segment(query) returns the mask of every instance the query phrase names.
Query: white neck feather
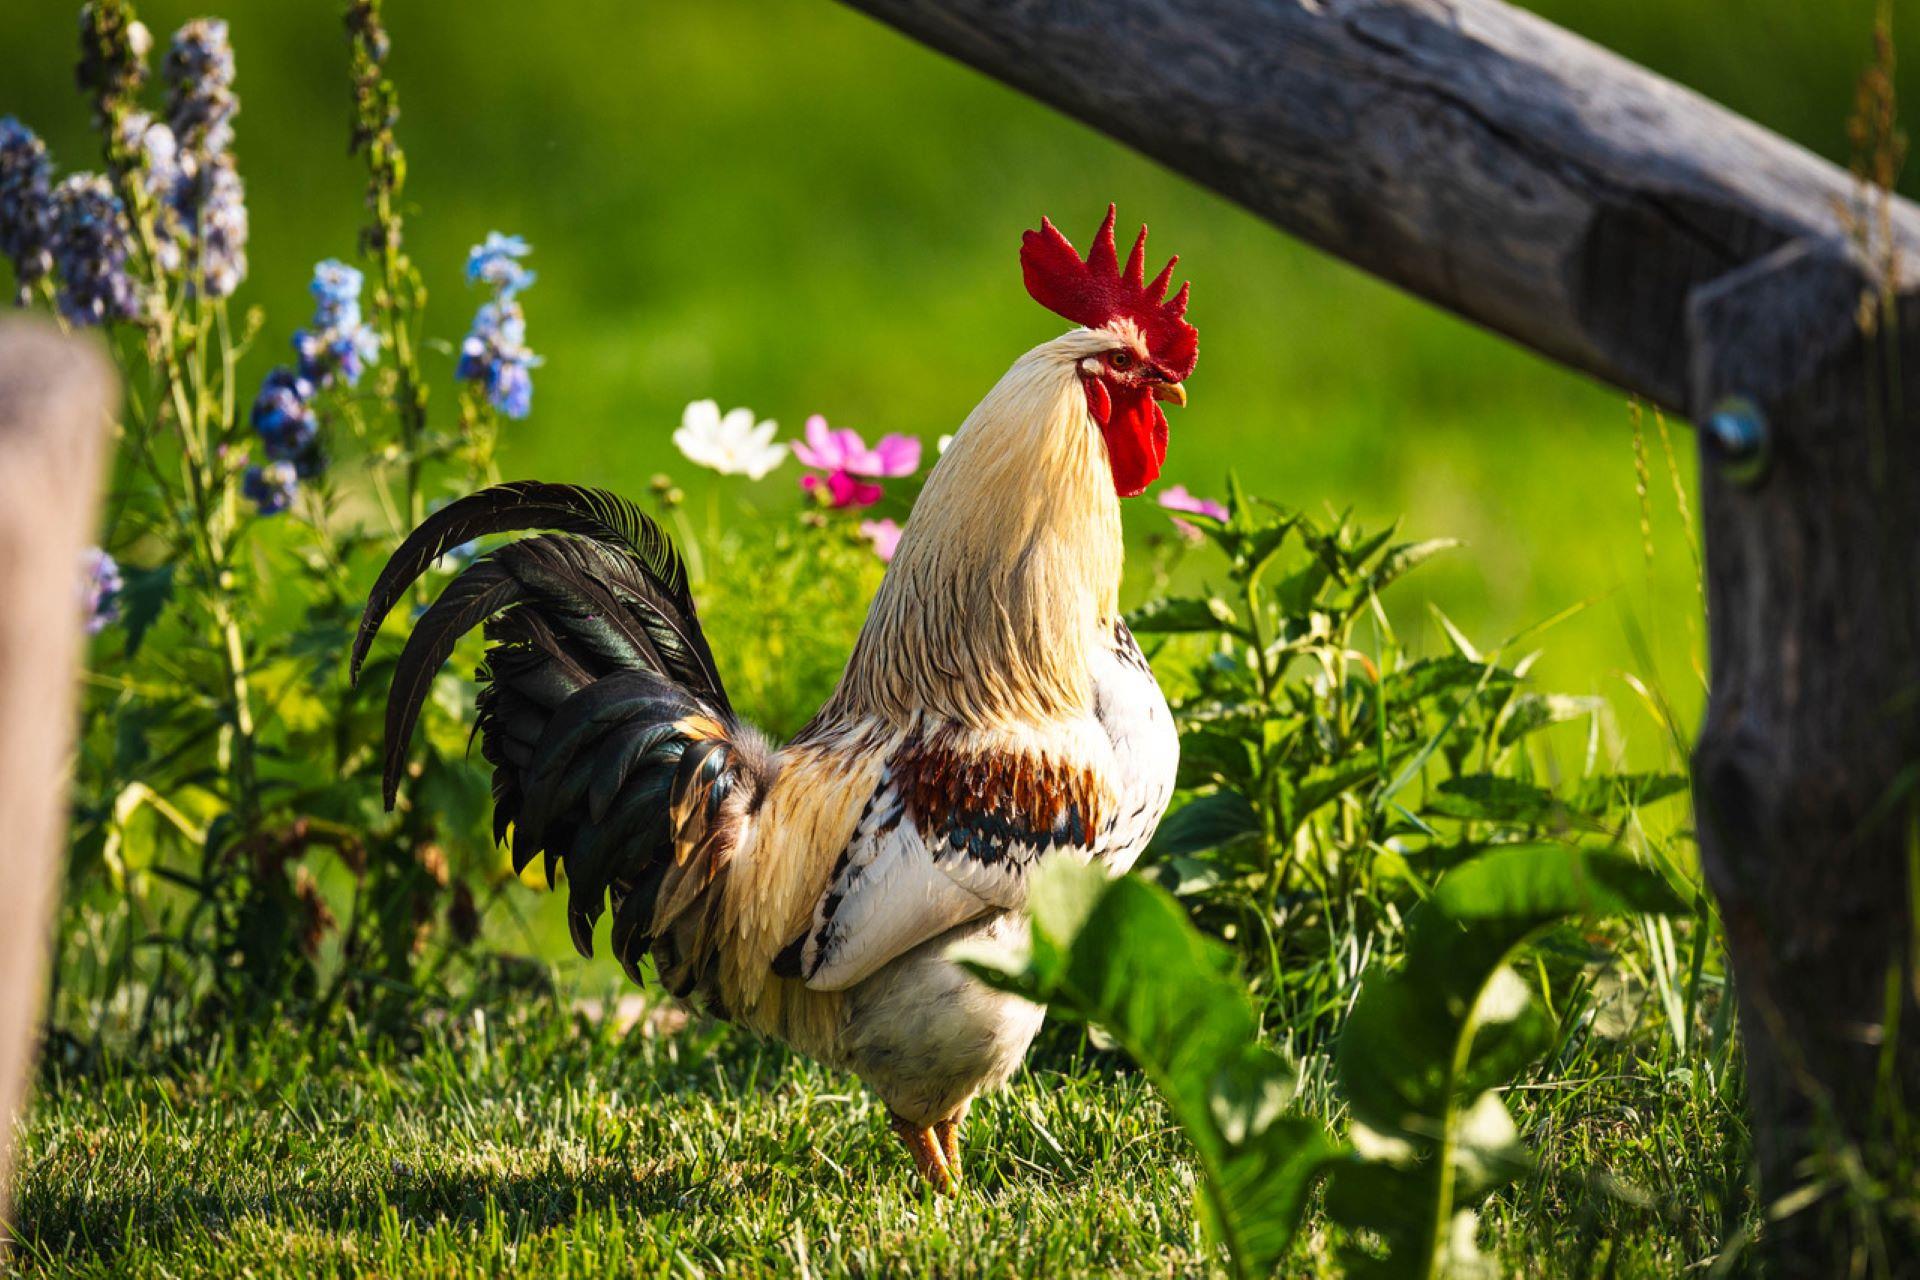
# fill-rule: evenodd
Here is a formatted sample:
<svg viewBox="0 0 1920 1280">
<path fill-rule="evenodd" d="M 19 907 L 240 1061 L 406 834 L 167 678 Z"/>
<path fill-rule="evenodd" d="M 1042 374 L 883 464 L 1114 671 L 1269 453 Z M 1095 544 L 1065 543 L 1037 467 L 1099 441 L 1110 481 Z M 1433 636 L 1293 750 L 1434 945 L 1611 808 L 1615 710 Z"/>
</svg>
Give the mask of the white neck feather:
<svg viewBox="0 0 1920 1280">
<path fill-rule="evenodd" d="M 1078 361 L 1112 342 L 1083 328 L 1023 355 L 967 418 L 935 468 L 911 516 L 841 683 L 822 718 L 875 716 L 904 727 L 921 711 L 979 729 L 1082 715 L 1091 699 L 1090 649 L 1112 631 L 1123 555 L 1120 518 L 1104 441 L 1089 414 L 1078 374 Z"/>
</svg>

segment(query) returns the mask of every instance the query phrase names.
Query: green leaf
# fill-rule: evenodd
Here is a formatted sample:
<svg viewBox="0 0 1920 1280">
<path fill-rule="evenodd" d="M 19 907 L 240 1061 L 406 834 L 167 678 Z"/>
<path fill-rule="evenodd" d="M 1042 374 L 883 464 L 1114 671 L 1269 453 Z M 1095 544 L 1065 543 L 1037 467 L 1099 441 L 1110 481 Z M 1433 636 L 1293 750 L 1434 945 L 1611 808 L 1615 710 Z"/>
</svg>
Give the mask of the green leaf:
<svg viewBox="0 0 1920 1280">
<path fill-rule="evenodd" d="M 1260 829 L 1258 817 L 1248 801 L 1237 791 L 1219 791 L 1196 798 L 1163 820 L 1145 852 L 1150 856 L 1162 858 L 1208 851 Z"/>
<path fill-rule="evenodd" d="M 1551 1030 L 1505 959 L 1533 933 L 1566 918 L 1683 911 L 1685 906 L 1659 874 L 1620 855 L 1550 845 L 1504 846 L 1462 863 L 1443 876 L 1410 921 L 1406 961 L 1401 968 L 1369 970 L 1336 1048 L 1336 1076 L 1353 1115 L 1355 1155 L 1334 1167 L 1325 1200 L 1330 1214 L 1347 1226 L 1375 1231 L 1387 1247 L 1385 1258 L 1355 1253 L 1347 1258 L 1351 1275 L 1430 1278 L 1444 1259 L 1450 1274 L 1471 1263 L 1470 1204 L 1526 1167 L 1511 1119 L 1493 1089 L 1540 1053 Z"/>
<path fill-rule="evenodd" d="M 1276 1268 L 1292 1242 L 1313 1184 L 1339 1153 L 1318 1121 L 1288 1113 L 1293 1071 L 1280 1056 L 1260 1042 L 1257 1017 L 1244 986 L 1233 975 L 1232 953 L 1194 930 L 1173 898 L 1136 877 L 1109 880 L 1100 868 L 1054 856 L 1035 873 L 1030 944 L 1024 956 L 1003 949 L 956 948 L 953 956 L 989 984 L 1050 1003 L 1057 1012 L 1101 1026 L 1146 1070 L 1197 1152 L 1202 1171 L 1201 1212 L 1209 1231 L 1229 1249 L 1238 1276 L 1267 1275 Z"/>
<path fill-rule="evenodd" d="M 1515 825 L 1545 825 L 1567 818 L 1567 812 L 1546 789 L 1518 779 L 1492 774 L 1475 774 L 1448 779 L 1441 783 L 1424 808 L 1426 813 L 1466 820 L 1486 820 Z"/>
<path fill-rule="evenodd" d="M 1390 705 L 1426 702 L 1439 694 L 1457 689 L 1473 690 L 1486 675 L 1488 689 L 1508 688 L 1515 682 L 1511 673 L 1496 668 L 1490 675 L 1484 663 L 1456 655 L 1419 660 L 1387 676 L 1383 682 L 1383 692 Z"/>
<path fill-rule="evenodd" d="M 1380 591 L 1432 557 L 1461 545 L 1458 540 L 1450 538 L 1439 538 L 1399 544 L 1389 549 L 1378 566 L 1366 577 L 1367 586 L 1374 592 Z"/>
<path fill-rule="evenodd" d="M 1182 735 L 1178 773 L 1179 786 L 1190 789 L 1219 784 L 1238 786 L 1249 783 L 1255 773 L 1254 749 L 1244 735 L 1196 728 Z"/>
<path fill-rule="evenodd" d="M 1498 743 L 1504 747 L 1544 728 L 1599 713 L 1606 707 L 1601 698 L 1525 693 L 1515 698 L 1498 734 Z"/>
<path fill-rule="evenodd" d="M 146 569 L 129 567 L 123 569 L 123 586 L 118 598 L 125 637 L 125 656 L 130 659 L 137 653 L 146 635 L 172 596 L 174 580 L 174 564 L 167 563 Z"/>
<path fill-rule="evenodd" d="M 1281 580 L 1272 589 L 1272 595 L 1283 613 L 1291 617 L 1298 617 L 1312 611 L 1331 575 L 1330 569 L 1323 559 L 1317 557 Z"/>
<path fill-rule="evenodd" d="M 1662 773 L 1637 773 L 1593 777 L 1582 780 L 1567 801 L 1569 807 L 1579 812 L 1596 816 L 1642 807 L 1687 791 L 1691 784 L 1685 775 Z"/>
<path fill-rule="evenodd" d="M 1242 578 L 1249 578 L 1258 574 L 1285 544 L 1297 521 L 1295 517 L 1289 516 L 1277 519 L 1246 536 L 1236 560 L 1235 573 Z"/>
<path fill-rule="evenodd" d="M 1207 633 L 1224 631 L 1242 637 L 1247 634 L 1229 605 L 1217 598 L 1201 599 L 1175 597 L 1152 601 L 1127 616 L 1129 629 L 1138 634 Z"/>
</svg>

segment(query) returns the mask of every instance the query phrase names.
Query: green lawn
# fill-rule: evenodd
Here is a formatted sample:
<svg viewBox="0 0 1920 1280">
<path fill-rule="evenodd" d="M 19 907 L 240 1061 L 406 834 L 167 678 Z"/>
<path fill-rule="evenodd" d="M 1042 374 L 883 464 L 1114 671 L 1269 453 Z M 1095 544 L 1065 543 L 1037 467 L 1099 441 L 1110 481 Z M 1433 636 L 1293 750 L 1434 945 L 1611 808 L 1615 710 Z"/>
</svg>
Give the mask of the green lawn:
<svg viewBox="0 0 1920 1280">
<path fill-rule="evenodd" d="M 950 1201 L 921 1192 L 877 1105 L 854 1081 L 722 1028 L 645 1019 L 624 1033 L 536 995 L 431 1019 L 414 1053 L 356 1036 L 313 1041 L 286 1027 L 240 1047 L 224 1035 L 186 1061 L 55 1072 L 24 1135 L 14 1267 L 30 1275 L 584 1275 L 1195 1275 L 1220 1268 L 1194 1226 L 1194 1172 L 1182 1140 L 1143 1078 L 1069 1029 L 1046 1034 L 1028 1070 L 977 1108 L 966 1135 L 968 1187 Z M 1508 1097 L 1546 1162 L 1487 1209 L 1485 1230 L 1513 1274 L 1668 1276 L 1714 1255 L 1714 1239 L 1748 1212 L 1740 1192 L 1738 1101 L 1708 1052 L 1679 1064 L 1628 1041 L 1595 1037 L 1556 1064 L 1551 1080 L 1523 1084 Z M 1334 1245 L 1319 1228 L 1303 1233 L 1296 1270 L 1325 1261 Z M 1331 1107 L 1311 1061 L 1304 1071 L 1309 1106 Z"/>
</svg>

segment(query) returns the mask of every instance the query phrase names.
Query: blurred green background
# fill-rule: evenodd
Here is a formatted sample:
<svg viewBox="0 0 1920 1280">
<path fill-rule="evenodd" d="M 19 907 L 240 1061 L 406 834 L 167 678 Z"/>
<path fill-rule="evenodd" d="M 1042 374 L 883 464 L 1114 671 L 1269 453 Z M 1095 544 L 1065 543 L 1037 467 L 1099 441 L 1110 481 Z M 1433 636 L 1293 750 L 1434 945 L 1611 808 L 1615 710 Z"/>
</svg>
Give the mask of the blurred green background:
<svg viewBox="0 0 1920 1280">
<path fill-rule="evenodd" d="M 1083 243 L 1108 199 L 1155 228 L 1157 249 L 1181 253 L 1205 347 L 1190 408 L 1177 414 L 1166 479 L 1209 494 L 1235 466 L 1253 490 L 1295 505 L 1407 517 L 1412 535 L 1462 537 L 1468 548 L 1412 582 L 1476 637 L 1492 641 L 1586 599 L 1597 603 L 1546 636 L 1539 673 L 1550 688 L 1609 694 L 1637 759 L 1661 753 L 1664 740 L 1620 672 L 1651 676 L 1689 719 L 1699 708 L 1699 608 L 1691 554 L 1656 437 L 1649 430 L 1653 558 L 1647 561 L 1626 401 L 1316 254 L 1193 184 L 828 0 L 430 4 L 401 0 L 389 6 L 414 208 L 409 234 L 430 288 L 437 414 L 451 413 L 451 353 L 477 300 L 460 282 L 465 247 L 493 228 L 526 235 L 541 282 L 526 298 L 533 346 L 545 355 L 533 415 L 506 442 L 505 473 L 601 483 L 636 494 L 661 469 L 699 487 L 667 438 L 687 400 L 709 396 L 777 418 L 791 434 L 816 410 L 845 426 L 934 437 L 952 428 L 1017 354 L 1061 327 L 1023 295 L 1014 258 L 1019 232 L 1047 212 Z M 363 175 L 346 152 L 345 58 L 336 5 L 318 0 L 171 0 L 140 6 L 157 37 L 210 7 L 231 21 L 243 104 L 238 148 L 252 213 L 252 274 L 240 301 L 267 309 L 262 373 L 305 317 L 310 263 L 353 254 Z M 1870 57 L 1873 0 L 1537 0 L 1532 8 L 1842 161 L 1854 79 Z M 0 8 L 0 105 L 44 133 L 64 169 L 98 163 L 72 83 L 75 6 L 62 0 L 13 0 Z M 1127 511 L 1135 536 L 1165 529 L 1160 513 L 1143 501 Z M 792 469 L 764 481 L 764 506 L 795 500 Z M 1692 440 L 1682 429 L 1674 440 L 1690 487 Z"/>
</svg>

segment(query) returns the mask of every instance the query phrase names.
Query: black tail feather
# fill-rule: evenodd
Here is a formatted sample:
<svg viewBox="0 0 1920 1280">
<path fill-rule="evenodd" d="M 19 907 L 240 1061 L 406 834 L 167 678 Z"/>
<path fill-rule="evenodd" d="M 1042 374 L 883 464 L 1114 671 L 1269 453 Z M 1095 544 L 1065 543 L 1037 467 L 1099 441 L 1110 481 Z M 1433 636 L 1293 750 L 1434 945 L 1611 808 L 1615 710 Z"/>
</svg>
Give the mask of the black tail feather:
<svg viewBox="0 0 1920 1280">
<path fill-rule="evenodd" d="M 711 655 L 699 634 L 684 565 L 664 531 L 633 504 L 604 490 L 524 480 L 496 486 L 453 502 L 425 519 L 394 553 L 372 588 L 354 644 L 349 672 L 356 678 L 384 618 L 413 583 L 444 553 L 478 538 L 501 533 L 535 531 L 568 534 L 627 552 L 676 614 L 686 619 L 706 668 L 712 669 Z"/>
<path fill-rule="evenodd" d="M 393 807 L 412 732 L 434 679 L 459 640 L 467 632 L 501 610 L 525 598 L 525 587 L 489 558 L 476 563 L 450 585 L 419 620 L 409 638 L 397 663 L 390 688 L 386 718 L 386 752 L 383 775 L 383 795 L 388 808 Z"/>
<path fill-rule="evenodd" d="M 388 699 L 384 792 L 393 805 L 410 740 L 436 675 L 463 635 L 482 623 L 489 643 L 477 706 L 481 754 L 493 768 L 494 838 L 510 844 L 516 873 L 543 854 L 550 883 L 563 866 L 569 882 L 569 925 L 577 949 L 591 956 L 593 931 L 611 893 L 615 910 L 612 949 L 636 981 L 647 949 L 674 936 L 673 923 L 656 912 L 677 914 L 712 881 L 731 835 L 720 829 L 728 797 L 765 786 L 773 765 L 763 740 L 734 717 L 688 592 L 684 568 L 666 535 L 631 503 L 597 490 L 527 482 L 492 488 L 451 504 L 425 521 L 396 551 L 371 593 L 355 642 L 351 667 L 356 679 L 385 616 L 439 555 L 478 536 L 520 531 L 540 533 L 482 556 L 452 581 L 417 621 L 395 667 Z M 684 966 L 675 945 L 665 945 L 660 970 L 682 994 L 694 984 L 700 966 Z M 661 901 L 663 884 L 678 886 Z"/>
</svg>

